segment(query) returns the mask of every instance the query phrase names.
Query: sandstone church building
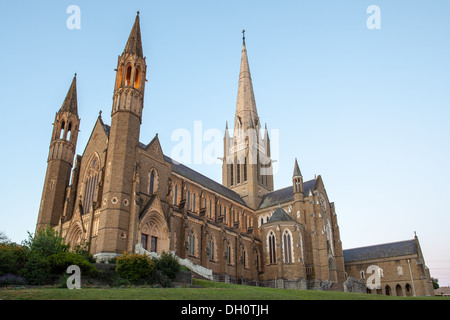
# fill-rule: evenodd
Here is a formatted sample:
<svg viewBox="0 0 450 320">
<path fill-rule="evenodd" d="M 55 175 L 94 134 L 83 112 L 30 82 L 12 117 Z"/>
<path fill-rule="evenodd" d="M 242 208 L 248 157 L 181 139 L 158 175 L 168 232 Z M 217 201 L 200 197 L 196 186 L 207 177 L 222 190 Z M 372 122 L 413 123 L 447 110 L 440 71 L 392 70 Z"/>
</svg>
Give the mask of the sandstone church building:
<svg viewBox="0 0 450 320">
<path fill-rule="evenodd" d="M 139 12 L 122 55 L 118 58 L 110 125 L 104 123 L 100 113 L 82 155 L 75 155 L 80 125 L 77 101 L 76 74 L 64 101 L 54 120 L 49 151 L 47 169 L 36 229 L 52 226 L 71 244 L 87 243 L 90 251 L 97 260 L 106 260 L 119 256 L 125 252 L 136 252 L 137 248 L 150 252 L 173 252 L 179 257 L 211 271 L 215 279 L 219 280 L 284 288 L 327 289 L 334 284 L 341 284 L 346 280 L 343 251 L 334 203 L 330 202 L 321 176 L 304 181 L 297 159 L 292 160 L 292 181 L 287 182 L 288 188 L 274 190 L 270 144 L 267 126 L 262 130 L 256 106 L 244 35 L 233 133 L 229 133 L 227 124 L 224 140 L 223 175 L 222 185 L 164 155 L 157 134 L 149 144 L 140 142 L 147 68 L 141 40 Z"/>
</svg>

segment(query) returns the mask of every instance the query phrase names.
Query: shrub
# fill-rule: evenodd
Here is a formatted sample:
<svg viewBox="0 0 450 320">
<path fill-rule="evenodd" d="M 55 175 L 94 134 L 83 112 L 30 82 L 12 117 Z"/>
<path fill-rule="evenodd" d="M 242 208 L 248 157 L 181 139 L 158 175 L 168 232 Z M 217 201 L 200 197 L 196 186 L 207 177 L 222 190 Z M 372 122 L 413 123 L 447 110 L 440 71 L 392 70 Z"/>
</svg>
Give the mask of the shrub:
<svg viewBox="0 0 450 320">
<path fill-rule="evenodd" d="M 31 253 L 27 255 L 27 260 L 24 267 L 21 271 L 21 275 L 26 279 L 29 284 L 34 285 L 42 285 L 47 284 L 50 276 L 51 268 L 49 263 L 46 259 L 39 255 Z"/>
<path fill-rule="evenodd" d="M 0 277 L 0 287 L 10 285 L 23 285 L 25 284 L 25 280 L 21 277 L 14 274 L 8 273 L 1 276 Z"/>
<path fill-rule="evenodd" d="M 158 285 L 162 287 L 171 287 L 172 283 L 170 278 L 160 270 L 154 270 L 150 275 L 149 279 L 149 283 L 153 285 Z"/>
<path fill-rule="evenodd" d="M 56 274 L 61 274 L 66 273 L 67 268 L 72 265 L 75 265 L 79 267 L 82 275 L 86 274 L 90 276 L 96 276 L 96 270 L 95 266 L 88 261 L 85 257 L 74 253 L 68 252 L 61 252 L 47 257 L 47 261 L 48 261 L 51 269 L 51 273 Z"/>
<path fill-rule="evenodd" d="M 181 266 L 178 261 L 176 257 L 172 254 L 163 252 L 159 258 L 153 260 L 155 265 L 154 269 L 160 271 L 171 280 L 174 280 L 180 271 L 181 270 Z"/>
<path fill-rule="evenodd" d="M 92 254 L 90 252 L 89 254 L 88 245 L 91 243 L 87 242 L 84 242 L 80 244 L 76 244 L 70 251 L 85 258 L 88 262 L 93 263 L 95 263 L 95 260 Z"/>
<path fill-rule="evenodd" d="M 128 280 L 133 284 L 145 283 L 148 282 L 149 277 L 154 268 L 154 263 L 148 256 L 144 255 L 129 253 L 124 253 L 121 257 L 117 258 L 117 262 L 116 271 L 118 276 Z"/>
<path fill-rule="evenodd" d="M 26 252 L 24 247 L 19 246 L 15 244 L 0 244 L 0 275 L 9 273 L 13 274 L 18 272 L 18 270 L 22 269 L 26 261 Z"/>
</svg>

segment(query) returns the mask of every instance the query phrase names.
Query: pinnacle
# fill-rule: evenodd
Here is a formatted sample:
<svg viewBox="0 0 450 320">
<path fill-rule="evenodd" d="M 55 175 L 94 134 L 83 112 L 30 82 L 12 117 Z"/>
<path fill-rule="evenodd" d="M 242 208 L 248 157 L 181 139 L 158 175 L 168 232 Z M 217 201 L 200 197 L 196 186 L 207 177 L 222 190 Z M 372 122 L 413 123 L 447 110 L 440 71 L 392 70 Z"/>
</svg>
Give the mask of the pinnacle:
<svg viewBox="0 0 450 320">
<path fill-rule="evenodd" d="M 69 90 L 64 101 L 60 110 L 61 111 L 66 111 L 76 115 L 78 114 L 77 109 L 77 94 L 76 81 L 76 77 L 77 75 L 75 74 Z"/>
<path fill-rule="evenodd" d="M 140 57 L 143 57 L 143 53 L 141 36 L 140 25 L 139 10 L 138 12 L 135 21 L 135 22 L 129 36 L 124 52 L 131 53 L 133 53 Z"/>
<path fill-rule="evenodd" d="M 294 170 L 293 177 L 302 177 L 302 175 L 298 164 L 297 157 L 295 160 L 295 165 Z"/>
</svg>

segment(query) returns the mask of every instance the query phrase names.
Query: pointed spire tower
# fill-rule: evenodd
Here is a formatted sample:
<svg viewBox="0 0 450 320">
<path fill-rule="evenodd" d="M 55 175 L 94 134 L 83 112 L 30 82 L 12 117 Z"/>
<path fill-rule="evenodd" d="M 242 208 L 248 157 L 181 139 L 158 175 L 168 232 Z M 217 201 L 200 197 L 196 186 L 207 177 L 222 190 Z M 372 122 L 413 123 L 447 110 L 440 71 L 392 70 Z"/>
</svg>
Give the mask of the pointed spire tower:
<svg viewBox="0 0 450 320">
<path fill-rule="evenodd" d="M 245 41 L 245 29 L 244 31 L 243 42 L 239 80 L 238 92 L 236 108 L 235 121 L 235 130 L 245 130 L 249 127 L 253 127 L 257 123 L 259 128 L 259 121 L 256 104 L 252 81 L 248 59 L 247 51 Z"/>
<path fill-rule="evenodd" d="M 295 162 L 293 176 L 293 182 L 294 194 L 299 193 L 303 193 L 303 177 L 301 173 L 300 168 L 298 164 L 297 158 L 296 157 Z"/>
<path fill-rule="evenodd" d="M 68 92 L 59 111 L 56 114 L 54 122 L 49 151 L 47 169 L 38 217 L 37 229 L 45 228 L 47 225 L 54 226 L 58 225 L 64 209 L 65 195 L 66 188 L 68 187 L 75 154 L 80 122 L 78 115 L 76 79 L 76 74 L 75 74 Z"/>
<path fill-rule="evenodd" d="M 243 32 L 243 41 L 236 108 L 233 137 L 228 137 L 228 129 L 226 131 L 224 143 L 223 184 L 239 194 L 249 206 L 255 209 L 258 207 L 263 195 L 273 190 L 273 179 L 270 155 L 270 150 L 268 136 L 263 139 L 260 134 L 261 127 L 256 105 L 245 40 L 245 29 Z"/>
<path fill-rule="evenodd" d="M 139 142 L 142 117 L 147 66 L 143 51 L 140 26 L 140 17 L 138 12 L 122 55 L 118 58 L 111 116 L 111 121 L 103 191 L 103 199 L 102 214 L 99 223 L 97 246 L 97 254 L 100 258 L 106 255 L 117 255 L 130 249 L 126 238 L 118 235 L 124 235 L 129 228 L 131 205 L 124 205 L 132 202 L 134 172 L 136 160 L 136 148 Z"/>
</svg>

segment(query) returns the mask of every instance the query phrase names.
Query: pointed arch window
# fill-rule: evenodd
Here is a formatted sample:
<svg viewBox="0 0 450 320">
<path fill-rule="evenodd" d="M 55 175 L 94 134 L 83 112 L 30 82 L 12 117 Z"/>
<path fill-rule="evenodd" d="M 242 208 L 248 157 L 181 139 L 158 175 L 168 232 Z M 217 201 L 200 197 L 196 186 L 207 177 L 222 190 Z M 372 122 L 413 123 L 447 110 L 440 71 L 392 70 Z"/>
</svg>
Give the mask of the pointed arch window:
<svg viewBox="0 0 450 320">
<path fill-rule="evenodd" d="M 269 260 L 269 264 L 275 264 L 276 262 L 276 240 L 275 235 L 272 230 L 270 232 L 268 235 L 268 248 Z"/>
<path fill-rule="evenodd" d="M 209 217 L 211 220 L 212 216 L 212 201 L 210 198 L 209 203 Z"/>
<path fill-rule="evenodd" d="M 155 174 L 153 170 L 152 170 L 150 174 L 149 189 L 149 194 L 152 195 L 154 191 L 154 186 Z"/>
<path fill-rule="evenodd" d="M 178 187 L 179 186 L 175 185 L 174 196 L 174 200 L 173 204 L 176 205 L 177 205 L 177 199 Z"/>
<path fill-rule="evenodd" d="M 227 257 L 227 261 L 228 265 L 231 265 L 232 263 L 232 251 L 231 244 L 228 244 L 227 247 L 227 253 L 226 251 Z"/>
<path fill-rule="evenodd" d="M 208 244 L 208 252 L 209 250 L 208 254 L 209 260 L 213 261 L 214 259 L 214 239 L 212 238 L 210 238 Z"/>
<path fill-rule="evenodd" d="M 244 169 L 243 167 L 244 175 L 244 181 L 247 181 L 247 159 L 245 156 L 244 161 Z"/>
<path fill-rule="evenodd" d="M 241 165 L 239 160 L 237 160 L 237 165 L 236 170 L 237 168 L 236 181 L 238 185 L 241 181 Z"/>
<path fill-rule="evenodd" d="M 195 235 L 193 230 L 191 228 L 188 238 L 188 255 L 193 256 L 195 255 Z"/>
<path fill-rule="evenodd" d="M 70 141 L 72 130 L 72 123 L 70 122 L 68 126 L 66 138 L 67 141 Z"/>
<path fill-rule="evenodd" d="M 56 138 L 60 139 L 63 139 L 63 137 L 65 126 L 65 121 L 62 121 L 60 130 L 59 131 L 58 137 Z"/>
<path fill-rule="evenodd" d="M 233 185 L 234 183 L 234 164 L 230 164 L 229 167 L 230 165 L 230 185 Z"/>
<path fill-rule="evenodd" d="M 140 81 L 140 70 L 137 66 L 135 73 L 134 87 L 135 89 L 139 89 Z"/>
<path fill-rule="evenodd" d="M 83 207 L 83 214 L 90 213 L 92 209 L 92 205 L 95 200 L 95 195 L 97 188 L 99 180 L 100 165 L 98 157 L 95 155 L 92 159 L 86 170 L 84 182 Z"/>
<path fill-rule="evenodd" d="M 244 248 L 242 252 L 242 263 L 244 267 L 244 268 L 248 269 L 248 261 L 247 252 L 245 248 Z"/>
<path fill-rule="evenodd" d="M 190 192 L 188 189 L 187 194 L 187 209 L 190 210 Z"/>
<path fill-rule="evenodd" d="M 284 258 L 284 262 L 287 263 L 291 263 L 293 262 L 292 251 L 292 237 L 290 231 L 286 229 L 283 234 L 283 244 Z"/>
<path fill-rule="evenodd" d="M 132 68 L 133 67 L 129 66 L 127 68 L 125 80 L 125 86 L 130 86 L 131 84 L 131 78 Z"/>
</svg>

